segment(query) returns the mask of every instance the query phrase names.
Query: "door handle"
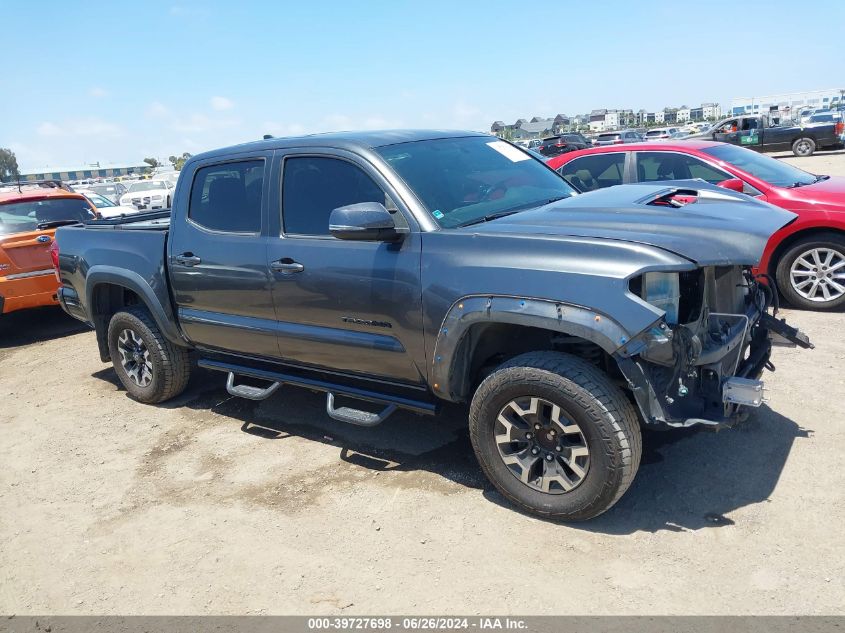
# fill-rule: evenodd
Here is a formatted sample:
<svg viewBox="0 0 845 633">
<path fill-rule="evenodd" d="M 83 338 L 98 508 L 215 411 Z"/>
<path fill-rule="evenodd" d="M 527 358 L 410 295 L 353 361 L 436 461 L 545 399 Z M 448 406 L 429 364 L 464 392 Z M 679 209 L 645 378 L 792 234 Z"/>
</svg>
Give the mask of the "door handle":
<svg viewBox="0 0 845 633">
<path fill-rule="evenodd" d="M 189 252 L 174 256 L 174 261 L 179 264 L 190 267 L 195 266 L 201 263 L 201 258 Z"/>
<path fill-rule="evenodd" d="M 291 274 L 301 272 L 304 270 L 304 265 L 294 261 L 289 258 L 283 258 L 285 259 L 278 260 L 271 263 L 271 268 L 273 271 L 280 272 L 283 274 Z"/>
</svg>

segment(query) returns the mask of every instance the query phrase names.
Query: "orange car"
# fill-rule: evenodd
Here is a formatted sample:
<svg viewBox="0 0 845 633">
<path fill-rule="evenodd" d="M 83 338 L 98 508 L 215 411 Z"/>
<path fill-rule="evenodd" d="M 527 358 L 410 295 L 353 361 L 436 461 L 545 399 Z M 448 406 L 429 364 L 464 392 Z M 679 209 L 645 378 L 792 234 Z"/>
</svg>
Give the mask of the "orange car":
<svg viewBox="0 0 845 633">
<path fill-rule="evenodd" d="M 43 181 L 35 183 L 0 184 L 0 314 L 28 308 L 57 304 L 57 292 L 58 282 L 53 269 L 49 252 L 56 228 L 61 225 L 97 218 L 96 211 L 85 197 L 62 187 L 58 181 Z"/>
</svg>

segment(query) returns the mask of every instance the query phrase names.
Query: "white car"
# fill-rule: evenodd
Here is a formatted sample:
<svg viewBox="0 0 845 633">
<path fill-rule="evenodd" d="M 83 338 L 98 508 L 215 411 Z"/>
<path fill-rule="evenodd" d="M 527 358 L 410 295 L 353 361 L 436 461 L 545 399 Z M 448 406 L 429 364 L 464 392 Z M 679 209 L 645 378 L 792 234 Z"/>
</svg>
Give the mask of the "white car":
<svg viewBox="0 0 845 633">
<path fill-rule="evenodd" d="M 132 206 L 139 210 L 146 210 L 170 208 L 174 188 L 173 184 L 166 180 L 141 180 L 131 184 L 127 192 L 120 199 L 120 206 Z"/>
<path fill-rule="evenodd" d="M 116 205 L 106 197 L 92 190 L 76 190 L 83 195 L 95 206 L 97 211 L 102 218 L 110 218 L 137 213 L 140 211 L 134 207 Z"/>
</svg>

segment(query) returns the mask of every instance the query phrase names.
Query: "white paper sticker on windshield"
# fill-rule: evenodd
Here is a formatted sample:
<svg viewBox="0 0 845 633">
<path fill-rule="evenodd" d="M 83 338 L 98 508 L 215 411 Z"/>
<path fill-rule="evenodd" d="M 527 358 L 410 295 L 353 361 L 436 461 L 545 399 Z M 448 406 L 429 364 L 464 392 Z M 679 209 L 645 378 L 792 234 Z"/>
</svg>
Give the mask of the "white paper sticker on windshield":
<svg viewBox="0 0 845 633">
<path fill-rule="evenodd" d="M 493 141 L 486 144 L 513 162 L 517 162 L 530 159 L 531 157 L 527 153 L 523 152 L 506 142 L 502 141 Z"/>
</svg>

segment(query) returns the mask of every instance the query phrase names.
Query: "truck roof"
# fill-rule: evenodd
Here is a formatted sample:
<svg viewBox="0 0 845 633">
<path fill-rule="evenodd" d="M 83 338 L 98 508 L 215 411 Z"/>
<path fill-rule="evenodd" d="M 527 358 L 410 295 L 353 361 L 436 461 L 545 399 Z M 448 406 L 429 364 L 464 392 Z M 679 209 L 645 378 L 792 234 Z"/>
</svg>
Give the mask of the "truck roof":
<svg viewBox="0 0 845 633">
<path fill-rule="evenodd" d="M 408 130 L 351 131 L 323 133 L 292 137 L 276 137 L 213 150 L 195 156 L 190 160 L 210 158 L 255 150 L 268 150 L 295 147 L 330 147 L 351 150 L 369 149 L 402 143 L 443 138 L 451 138 L 473 136 L 489 136 L 489 134 L 471 131 L 451 130 Z"/>
</svg>

